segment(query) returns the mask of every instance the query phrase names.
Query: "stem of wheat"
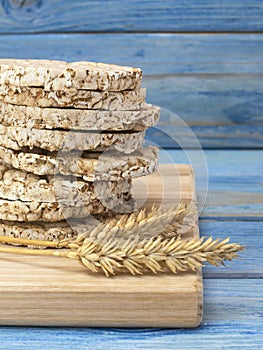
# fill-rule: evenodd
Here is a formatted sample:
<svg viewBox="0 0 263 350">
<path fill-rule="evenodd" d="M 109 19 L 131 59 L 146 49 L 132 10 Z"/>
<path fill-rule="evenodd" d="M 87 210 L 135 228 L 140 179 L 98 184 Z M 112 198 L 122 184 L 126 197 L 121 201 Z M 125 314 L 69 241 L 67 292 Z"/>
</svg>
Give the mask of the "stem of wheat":
<svg viewBox="0 0 263 350">
<path fill-rule="evenodd" d="M 23 248 L 0 246 L 0 252 L 20 254 L 64 257 L 76 260 L 91 272 L 103 272 L 108 276 L 121 272 L 128 272 L 134 275 L 143 273 L 150 270 L 155 273 L 162 272 L 169 270 L 175 273 L 179 271 L 195 270 L 207 262 L 215 266 L 223 265 L 225 260 L 231 260 L 237 257 L 237 253 L 245 248 L 237 244 L 230 244 L 228 238 L 222 240 L 210 238 L 206 239 L 197 237 L 189 240 L 182 240 L 180 231 L 186 232 L 192 229 L 192 225 L 196 220 L 195 216 L 196 210 L 194 205 L 181 204 L 175 209 L 160 208 L 152 207 L 148 213 L 144 210 L 131 214 L 112 219 L 107 223 L 101 224 L 81 235 L 74 241 L 65 240 L 57 242 L 15 238 L 0 236 L 0 242 L 21 245 L 30 245 L 57 249 L 41 250 L 35 250 Z M 62 251 L 56 248 L 67 248 Z"/>
<path fill-rule="evenodd" d="M 180 236 L 169 239 L 165 239 L 160 237 L 135 241 L 131 239 L 125 241 L 121 241 L 115 238 L 111 238 L 107 241 L 99 243 L 87 238 L 79 242 L 75 241 L 66 244 L 68 249 L 64 250 L 34 250 L 26 248 L 0 247 L 0 252 L 5 252 L 32 255 L 49 255 L 74 259 L 80 263 L 87 269 L 92 272 L 104 272 L 106 276 L 110 276 L 122 271 L 130 273 L 134 275 L 143 273 L 150 270 L 155 273 L 162 272 L 169 270 L 174 273 L 179 271 L 194 270 L 200 267 L 206 262 L 216 266 L 223 264 L 225 260 L 231 260 L 237 257 L 237 253 L 244 248 L 238 244 L 229 243 L 229 237 L 223 240 L 208 238 L 195 238 L 188 240 L 183 240 Z"/>
</svg>

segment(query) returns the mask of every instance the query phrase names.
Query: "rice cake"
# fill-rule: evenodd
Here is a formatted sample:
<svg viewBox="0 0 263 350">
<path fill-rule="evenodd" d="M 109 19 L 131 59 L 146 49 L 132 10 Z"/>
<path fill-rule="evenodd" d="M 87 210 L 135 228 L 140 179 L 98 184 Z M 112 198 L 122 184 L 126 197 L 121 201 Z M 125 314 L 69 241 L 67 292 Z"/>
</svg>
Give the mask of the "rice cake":
<svg viewBox="0 0 263 350">
<path fill-rule="evenodd" d="M 158 149 L 155 147 L 140 148 L 130 155 L 117 152 L 92 153 L 88 152 L 75 152 L 55 153 L 44 151 L 38 153 L 34 152 L 29 152 L 16 151 L 0 146 L 0 158 L 3 163 L 10 165 L 15 168 L 38 175 L 51 175 L 56 174 L 71 175 L 83 178 L 83 180 L 88 181 L 102 180 L 105 181 L 118 181 L 122 178 L 129 179 L 144 176 L 154 172 L 156 170 L 158 159 Z"/>
<path fill-rule="evenodd" d="M 82 180 L 61 175 L 49 176 L 51 175 L 41 176 L 18 170 L 4 164 L 0 164 L 0 198 L 14 201 L 17 200 L 28 202 L 43 202 L 52 203 L 57 202 L 64 203 L 71 206 L 79 206 L 82 204 L 87 205 L 93 200 L 97 198 L 101 200 L 108 199 L 118 196 L 121 193 L 131 193 L 131 180 L 127 179 L 121 179 L 117 182 L 104 181 L 88 182 Z"/>
<path fill-rule="evenodd" d="M 142 72 L 139 68 L 135 68 L 102 63 L 81 61 L 68 63 L 64 61 L 52 60 L 34 60 L 0 59 L 0 84 L 5 84 L 20 87 L 42 87 L 49 91 L 56 90 L 64 90 L 68 88 L 94 90 L 99 90 L 118 91 L 139 88 L 142 77 Z"/>
<path fill-rule="evenodd" d="M 66 90 L 47 91 L 42 88 L 32 87 L 29 88 L 25 87 L 19 88 L 8 85 L 0 85 L 0 101 L 16 105 L 21 105 L 35 107 L 68 107 L 84 109 L 124 110 L 139 110 L 145 102 L 146 94 L 146 89 L 126 90 L 117 92 L 107 91 L 75 90 L 70 89 Z"/>
<path fill-rule="evenodd" d="M 12 201 L 0 198 L 0 220 L 6 220 L 28 222 L 40 221 L 55 222 L 70 218 L 82 218 L 92 214 L 98 214 L 105 213 L 110 210 L 117 210 L 124 205 L 128 205 L 132 208 L 134 204 L 131 194 L 121 193 L 115 198 L 111 198 L 107 201 L 103 199 L 103 203 L 98 199 L 91 200 L 89 204 L 78 206 L 69 206 L 63 203 L 57 202 L 50 203 L 40 202 L 23 202 L 18 200 Z"/>
<path fill-rule="evenodd" d="M 88 130 L 89 131 L 126 131 L 130 130 L 135 131 L 142 131 L 154 125 L 158 122 L 160 115 L 160 108 L 149 104 L 144 104 L 140 110 L 132 111 L 108 111 L 100 110 L 72 109 L 68 108 L 64 109 L 60 108 L 45 108 L 25 106 L 21 106 L 4 103 L 0 103 L 0 124 L 7 126 L 24 127 L 42 129 Z"/>
<path fill-rule="evenodd" d="M 53 241 L 57 242 L 66 239 L 73 240 L 79 235 L 83 234 L 88 231 L 96 227 L 99 223 L 104 221 L 104 215 L 91 215 L 85 218 L 75 219 L 69 219 L 52 223 L 48 222 L 39 221 L 33 222 L 24 222 L 12 221 L 0 220 L 0 235 L 15 238 L 38 240 Z M 30 247 L 34 247 L 31 244 Z"/>
<path fill-rule="evenodd" d="M 20 150 L 27 147 L 31 150 L 35 148 L 43 149 L 52 152 L 61 151 L 65 152 L 73 150 L 90 151 L 102 152 L 109 149 L 125 153 L 131 153 L 140 147 L 141 147 L 144 141 L 145 132 L 110 133 L 110 132 L 102 133 L 94 132 L 68 131 L 24 128 L 22 127 L 4 126 L 0 124 L 0 144 L 1 146 L 15 150 Z"/>
</svg>

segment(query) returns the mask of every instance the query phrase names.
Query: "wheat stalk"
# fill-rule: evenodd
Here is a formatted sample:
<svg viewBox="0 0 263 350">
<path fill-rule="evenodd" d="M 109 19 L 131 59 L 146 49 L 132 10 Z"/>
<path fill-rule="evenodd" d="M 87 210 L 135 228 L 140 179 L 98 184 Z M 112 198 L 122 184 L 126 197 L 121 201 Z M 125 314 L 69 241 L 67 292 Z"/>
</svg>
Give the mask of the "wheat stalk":
<svg viewBox="0 0 263 350">
<path fill-rule="evenodd" d="M 235 243 L 230 244 L 228 238 L 222 240 L 209 238 L 195 238 L 188 240 L 182 240 L 179 230 L 186 229 L 191 230 L 190 219 L 196 212 L 194 205 L 181 204 L 175 209 L 157 208 L 153 206 L 149 212 L 144 210 L 128 215 L 123 215 L 118 218 L 112 219 L 107 223 L 99 225 L 93 229 L 86 232 L 73 241 L 66 240 L 58 242 L 52 242 L 39 240 L 21 239 L 0 236 L 0 242 L 25 245 L 33 245 L 52 248 L 67 248 L 63 250 L 34 250 L 26 248 L 0 247 L 0 251 L 20 254 L 64 257 L 76 260 L 91 272 L 104 272 L 108 276 L 121 272 L 128 272 L 134 275 L 143 273 L 150 270 L 155 273 L 169 271 L 175 273 L 179 271 L 194 270 L 201 267 L 205 261 L 215 266 L 223 265 L 225 260 L 231 260 L 237 257 L 237 253 L 245 248 Z"/>
<path fill-rule="evenodd" d="M 105 223 L 98 224 L 95 228 L 91 228 L 78 236 L 77 241 L 79 242 L 88 237 L 99 242 L 109 239 L 110 237 L 121 238 L 138 238 L 155 237 L 161 234 L 165 238 L 176 236 L 182 232 L 186 232 L 190 230 L 197 219 L 195 204 L 181 203 L 175 208 L 168 208 L 152 206 L 150 210 L 142 209 L 140 211 L 130 214 L 119 215 L 104 217 Z M 32 240 L 17 238 L 13 238 L 5 236 L 0 236 L 0 242 L 14 244 L 46 247 L 55 248 L 67 248 L 67 244 L 72 243 L 68 240 L 62 240 L 58 242 L 53 242 L 41 240 Z"/>
<path fill-rule="evenodd" d="M 66 245 L 68 249 L 64 250 L 34 250 L 26 248 L 22 248 L 0 247 L 0 252 L 5 252 L 32 255 L 42 255 L 49 256 L 64 257 L 76 260 L 88 270 L 92 272 L 104 272 L 108 277 L 122 271 L 131 273 L 132 275 L 141 274 L 149 270 L 155 273 L 169 271 L 175 273 L 179 271 L 195 270 L 201 267 L 205 261 L 215 266 L 223 265 L 225 260 L 231 260 L 237 257 L 237 253 L 244 249 L 241 245 L 233 243 L 229 243 L 229 238 L 221 240 L 210 237 L 208 239 L 200 238 L 195 238 L 187 240 L 183 240 L 180 236 L 167 239 L 160 236 L 141 240 L 137 239 L 119 240 L 113 237 L 100 243 L 96 242 L 89 238 L 79 241 L 70 242 Z"/>
</svg>

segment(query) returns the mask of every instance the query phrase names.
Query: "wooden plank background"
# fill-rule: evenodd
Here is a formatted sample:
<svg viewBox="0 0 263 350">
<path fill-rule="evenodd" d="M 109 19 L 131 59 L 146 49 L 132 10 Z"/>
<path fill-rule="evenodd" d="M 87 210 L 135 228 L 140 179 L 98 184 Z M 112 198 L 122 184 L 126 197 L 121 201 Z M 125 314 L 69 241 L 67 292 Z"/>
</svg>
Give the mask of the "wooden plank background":
<svg viewBox="0 0 263 350">
<path fill-rule="evenodd" d="M 236 31 L 241 32 L 262 30 L 263 3 L 259 0 L 184 0 L 179 1 L 169 0 L 151 0 L 150 5 L 148 0 L 116 0 L 112 1 L 106 0 L 80 0 L 76 1 L 66 0 L 3 0 L 0 12 L 1 20 L 0 29 L 2 33 L 27 32 L 98 32 L 104 31 L 109 32 L 182 32 L 200 31 L 204 32 L 217 31 Z"/>
<path fill-rule="evenodd" d="M 209 178 L 207 199 L 200 218 L 208 220 L 214 219 L 219 220 L 232 220 L 251 221 L 256 220 L 261 221 L 263 217 L 263 151 L 261 150 L 224 150 L 212 150 L 204 152 L 207 163 Z M 189 161 L 183 152 L 178 150 L 170 150 L 168 153 L 172 162 L 181 163 L 188 163 Z M 191 155 L 192 159 L 201 159 L 199 151 L 194 151 Z M 167 153 L 166 150 L 161 153 L 161 162 L 163 153 Z M 197 186 L 197 191 L 200 195 L 200 190 Z M 259 227 L 262 229 L 262 223 L 259 223 Z M 167 158 L 163 161 L 167 162 Z M 198 185 L 198 177 L 196 180 Z"/>
<path fill-rule="evenodd" d="M 154 1 L 140 0 L 117 0 L 113 1 L 99 0 L 65 1 L 59 0 L 3 0 L 0 4 L 0 57 L 49 58 L 71 60 L 93 60 L 138 66 L 142 68 L 144 73 L 144 84 L 148 89 L 148 101 L 167 109 L 181 117 L 193 130 L 204 148 L 263 148 L 263 124 L 262 120 L 263 98 L 263 2 L 255 0 L 202 0 L 198 1 L 190 0 L 176 1 L 170 0 Z M 176 148 L 175 144 L 168 140 L 166 136 L 156 130 L 152 134 L 155 141 L 162 147 Z M 177 129 L 176 123 L 164 116 L 161 122 L 164 129 L 174 136 Z"/>
</svg>

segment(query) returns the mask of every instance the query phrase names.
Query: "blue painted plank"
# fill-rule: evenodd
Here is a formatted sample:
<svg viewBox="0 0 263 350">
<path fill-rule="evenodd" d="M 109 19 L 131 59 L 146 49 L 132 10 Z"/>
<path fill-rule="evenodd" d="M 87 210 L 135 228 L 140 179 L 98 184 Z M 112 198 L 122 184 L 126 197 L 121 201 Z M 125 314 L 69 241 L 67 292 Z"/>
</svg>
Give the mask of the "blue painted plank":
<svg viewBox="0 0 263 350">
<path fill-rule="evenodd" d="M 192 164 L 194 168 L 196 176 L 197 191 L 199 204 L 202 208 L 206 193 L 206 165 L 208 174 L 208 191 L 205 206 L 201 214 L 201 218 L 219 218 L 227 220 L 231 219 L 248 220 L 263 220 L 263 161 L 263 151 L 247 150 L 237 151 L 223 150 L 219 151 L 185 150 L 163 150 L 160 155 L 160 162 L 165 163 L 165 162 L 188 163 Z M 206 159 L 206 164 L 203 159 Z"/>
<path fill-rule="evenodd" d="M 241 127 L 244 125 L 263 125 L 263 75 L 259 74 L 255 75 L 240 74 L 236 75 L 229 74 L 215 75 L 204 74 L 206 75 L 183 75 L 145 76 L 143 80 L 143 86 L 147 88 L 147 100 L 151 103 L 158 105 L 176 114 L 184 120 L 190 126 L 204 126 L 216 127 L 220 126 L 229 127 Z M 164 113 L 161 125 L 176 125 L 172 117 Z"/>
<path fill-rule="evenodd" d="M 38 0 L 32 1 L 2 0 L 0 10 L 1 21 L 0 32 L 5 33 L 42 31 L 46 32 L 50 31 L 55 32 L 84 31 L 94 32 L 101 31 L 144 31 L 184 31 L 263 31 L 263 4 L 257 0 L 209 0 L 183 0 L 176 2 L 172 0 L 153 1 L 141 0 L 117 0 L 113 1 L 105 0 L 81 0 L 77 1 L 61 0 Z"/>
<path fill-rule="evenodd" d="M 204 148 L 263 148 L 263 75 L 223 75 L 207 75 L 178 75 L 156 76 L 146 76 L 143 84 L 147 89 L 147 100 L 152 103 L 163 107 L 160 123 L 161 129 L 167 132 L 172 138 L 176 139 L 184 137 L 185 141 L 185 147 L 193 147 L 191 135 L 187 136 L 187 129 L 180 127 L 180 118 L 190 126 Z M 161 132 L 153 129 L 147 134 L 164 147 L 175 148 L 179 147 L 171 139 Z"/>
<path fill-rule="evenodd" d="M 263 74 L 263 34 L 155 34 L 41 34 L 37 35 L 2 35 L 0 41 L 0 57 L 35 58 L 47 58 L 71 60 L 90 60 L 142 67 L 145 75 L 184 74 L 197 74 L 201 73 L 210 74 Z"/>
<path fill-rule="evenodd" d="M 200 145 L 205 149 L 245 149 L 254 148 L 263 149 L 263 126 L 258 124 L 252 125 L 240 125 L 238 124 L 234 126 L 208 126 L 204 125 L 200 126 L 191 126 L 191 130 L 199 141 Z M 160 125 L 147 131 L 147 139 L 151 140 L 163 148 L 173 149 L 180 148 L 177 142 L 180 140 L 184 142 L 184 148 L 197 148 L 196 142 L 192 138 L 188 126 L 179 126 L 172 122 L 171 125 L 163 118 Z"/>
<path fill-rule="evenodd" d="M 218 279 L 219 278 L 236 278 L 240 279 L 249 278 L 263 278 L 263 258 L 262 254 L 263 246 L 263 237 L 262 233 L 263 227 L 263 223 L 254 221 L 250 222 L 242 221 L 227 221 L 205 220 L 201 219 L 200 224 L 200 231 L 202 236 L 212 236 L 215 238 L 221 238 L 230 237 L 231 242 L 235 242 L 245 246 L 245 250 L 239 254 L 239 259 L 226 263 L 226 267 L 217 268 L 207 265 L 203 268 L 203 274 L 205 279 L 212 278 Z"/>
<path fill-rule="evenodd" d="M 204 152 L 207 162 L 209 175 L 214 177 L 218 175 L 218 179 L 221 177 L 236 177 L 237 181 L 241 175 L 253 178 L 255 176 L 259 176 L 263 174 L 263 164 L 262 160 L 263 152 L 260 150 L 205 150 Z M 188 162 L 186 156 L 182 151 L 176 150 L 164 151 L 173 159 L 177 162 Z M 199 159 L 199 151 L 192 151 L 191 155 L 193 159 Z M 168 161 L 161 154 L 161 161 Z"/>
<path fill-rule="evenodd" d="M 67 328 L 30 328 L 6 327 L 0 328 L 0 349 L 12 349 L 27 350 L 31 347 L 35 350 L 41 350 L 45 349 L 54 350 L 67 349 L 96 350 L 100 349 L 117 350 L 127 349 L 131 350 L 146 349 L 152 350 L 187 349 L 211 349 L 215 350 L 228 349 L 234 350 L 241 349 L 257 350 L 262 348 L 263 336 L 262 318 L 263 296 L 263 279 L 233 280 L 210 279 L 205 281 L 204 321 L 202 326 L 195 330 L 169 329 L 160 330 L 156 329 L 97 329 L 81 328 L 77 329 Z"/>
</svg>

